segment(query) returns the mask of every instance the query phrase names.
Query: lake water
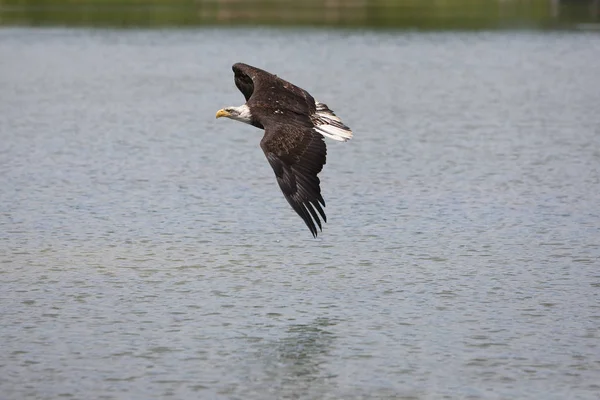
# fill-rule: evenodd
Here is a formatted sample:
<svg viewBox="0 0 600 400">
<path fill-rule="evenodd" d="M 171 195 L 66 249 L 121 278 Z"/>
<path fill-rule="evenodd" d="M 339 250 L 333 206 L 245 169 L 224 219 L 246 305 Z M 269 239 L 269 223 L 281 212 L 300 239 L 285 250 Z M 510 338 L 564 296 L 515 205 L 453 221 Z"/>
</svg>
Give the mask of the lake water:
<svg viewBox="0 0 600 400">
<path fill-rule="evenodd" d="M 600 386 L 600 39 L 593 33 L 405 33 L 314 30 L 88 30 L 0 29 L 0 395 L 3 399 L 199 399 L 597 399 Z M 328 162 L 320 176 L 329 221 L 316 240 L 283 198 L 259 144 L 263 132 L 238 122 L 214 119 L 218 108 L 244 103 L 233 83 L 231 65 L 238 60 L 261 67 L 301 86 L 332 107 L 356 133 L 348 143 L 328 142 Z"/>
</svg>

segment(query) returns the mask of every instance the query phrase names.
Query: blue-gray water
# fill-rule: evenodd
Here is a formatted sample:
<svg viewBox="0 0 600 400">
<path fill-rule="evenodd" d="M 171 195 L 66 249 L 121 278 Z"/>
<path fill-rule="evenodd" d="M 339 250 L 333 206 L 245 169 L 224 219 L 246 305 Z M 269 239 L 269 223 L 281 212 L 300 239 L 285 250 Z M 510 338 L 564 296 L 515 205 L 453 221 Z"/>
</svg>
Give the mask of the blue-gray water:
<svg viewBox="0 0 600 400">
<path fill-rule="evenodd" d="M 600 387 L 600 39 L 595 34 L 549 33 L 378 33 L 277 30 L 208 30 L 138 31 L 1 29 L 0 42 L 0 396 L 3 400 L 71 398 L 124 399 L 397 399 L 597 399 Z M 328 142 L 328 162 L 321 176 L 329 223 L 316 241 L 284 199 L 259 145 L 261 131 L 238 122 L 214 119 L 216 109 L 244 103 L 233 83 L 230 65 L 238 60 L 260 66 L 294 82 L 331 106 L 356 133 L 349 143 Z"/>
</svg>

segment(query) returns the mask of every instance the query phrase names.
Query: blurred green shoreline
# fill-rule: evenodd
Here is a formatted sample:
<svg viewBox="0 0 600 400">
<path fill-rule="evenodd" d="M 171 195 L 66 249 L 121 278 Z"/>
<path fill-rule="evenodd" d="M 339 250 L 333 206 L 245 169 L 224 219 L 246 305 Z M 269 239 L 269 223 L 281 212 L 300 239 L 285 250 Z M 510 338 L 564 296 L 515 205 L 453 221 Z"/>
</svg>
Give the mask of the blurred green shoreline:
<svg viewBox="0 0 600 400">
<path fill-rule="evenodd" d="M 367 28 L 432 30 L 547 29 L 573 29 L 600 30 L 600 0 L 426 0 L 373 0 L 309 0 L 305 1 L 275 0 L 251 1 L 233 0 L 58 0 L 0 0 L 0 26 L 39 26 L 148 28 L 157 27 L 232 26 L 267 26 Z"/>
</svg>

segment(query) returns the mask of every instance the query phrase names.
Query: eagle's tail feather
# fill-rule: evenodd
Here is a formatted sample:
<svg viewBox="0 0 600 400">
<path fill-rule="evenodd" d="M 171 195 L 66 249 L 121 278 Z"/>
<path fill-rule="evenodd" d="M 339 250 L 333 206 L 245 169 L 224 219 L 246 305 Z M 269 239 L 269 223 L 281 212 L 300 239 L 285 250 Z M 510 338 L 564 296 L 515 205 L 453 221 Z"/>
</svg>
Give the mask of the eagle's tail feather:
<svg viewBox="0 0 600 400">
<path fill-rule="evenodd" d="M 314 121 L 316 131 L 326 137 L 339 141 L 346 141 L 352 138 L 353 133 L 351 129 L 343 123 L 339 117 L 335 115 L 333 111 L 329 109 L 327 105 L 316 101 L 316 112 L 313 116 L 313 123 Z"/>
</svg>

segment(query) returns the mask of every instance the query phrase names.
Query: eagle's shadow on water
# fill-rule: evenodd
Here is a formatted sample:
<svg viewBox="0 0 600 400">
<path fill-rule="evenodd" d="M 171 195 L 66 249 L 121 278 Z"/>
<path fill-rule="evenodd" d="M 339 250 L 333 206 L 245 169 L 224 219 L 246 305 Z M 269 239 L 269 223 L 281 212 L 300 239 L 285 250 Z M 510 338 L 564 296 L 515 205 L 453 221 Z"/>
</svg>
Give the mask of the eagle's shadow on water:
<svg viewBox="0 0 600 400">
<path fill-rule="evenodd" d="M 256 343 L 253 352 L 255 357 L 251 364 L 255 364 L 247 376 L 248 382 L 256 392 L 267 392 L 280 397 L 316 394 L 333 390 L 331 379 L 336 376 L 324 367 L 336 340 L 336 336 L 327 329 L 337 323 L 327 318 L 318 318 L 309 324 L 296 324 L 288 326 L 285 336 L 279 339 Z"/>
</svg>

